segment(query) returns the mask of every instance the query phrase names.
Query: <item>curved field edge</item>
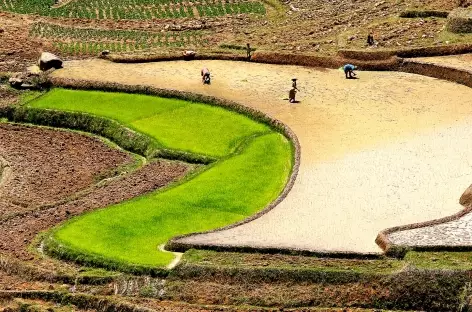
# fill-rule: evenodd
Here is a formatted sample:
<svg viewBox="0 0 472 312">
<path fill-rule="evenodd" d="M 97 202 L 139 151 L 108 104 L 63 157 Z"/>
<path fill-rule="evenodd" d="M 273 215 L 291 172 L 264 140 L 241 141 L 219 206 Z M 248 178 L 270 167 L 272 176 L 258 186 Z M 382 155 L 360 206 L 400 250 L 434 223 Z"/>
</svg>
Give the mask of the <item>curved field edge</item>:
<svg viewBox="0 0 472 312">
<path fill-rule="evenodd" d="M 37 108 L 51 108 L 62 111 L 75 111 L 108 118 L 127 125 L 127 127 L 146 134 L 157 142 L 160 147 L 195 154 L 201 154 L 210 157 L 222 157 L 232 153 L 243 138 L 256 133 L 268 132 L 269 128 L 265 124 L 257 123 L 239 114 L 231 113 L 223 109 L 201 103 L 152 96 L 121 93 L 105 93 L 98 91 L 91 91 L 87 92 L 63 89 L 54 89 L 47 93 L 39 100 L 31 102 L 31 105 Z"/>
<path fill-rule="evenodd" d="M 145 93 L 140 91 L 144 91 L 148 94 L 163 95 L 167 95 L 167 97 L 175 97 L 176 93 L 178 98 L 189 100 L 193 100 L 198 99 L 199 102 L 209 102 L 214 105 L 224 107 L 251 117 L 256 120 L 261 121 L 271 126 L 271 128 L 288 135 L 295 143 L 295 155 L 296 160 L 294 166 L 290 166 L 287 176 L 290 172 L 293 180 L 296 173 L 294 169 L 298 168 L 299 150 L 298 144 L 296 138 L 291 131 L 287 127 L 276 120 L 259 112 L 239 104 L 214 98 L 193 94 L 169 90 L 157 89 L 139 86 L 126 86 L 114 84 L 106 84 L 98 85 L 93 82 L 93 89 L 99 89 L 109 91 L 131 91 L 134 93 Z M 68 80 L 67 85 L 61 84 L 60 85 L 69 87 L 72 85 L 77 87 L 77 81 L 72 81 Z M 286 193 L 291 186 L 286 185 L 284 192 Z M 80 84 L 80 89 L 88 89 L 83 87 L 83 80 Z M 131 271 L 143 271 L 140 269 L 132 268 Z M 292 155 L 288 155 L 289 160 L 290 159 Z M 148 267 L 145 271 L 149 272 Z M 87 259 L 82 259 L 86 262 Z M 97 261 L 90 261 L 95 263 Z M 57 84 L 57 78 L 56 80 L 56 86 Z M 93 118 L 97 118 L 95 115 Z"/>
<path fill-rule="evenodd" d="M 214 228 L 238 221 L 264 206 L 268 200 L 278 195 L 279 187 L 285 184 L 285 176 L 279 173 L 289 168 L 285 156 L 290 157 L 290 150 L 285 149 L 285 145 L 279 145 L 275 147 L 288 153 L 275 153 L 280 156 L 268 165 L 261 165 L 259 159 L 270 150 L 274 141 L 286 140 L 279 134 L 273 133 L 249 139 L 237 154 L 213 165 L 208 169 L 178 185 L 100 210 L 89 213 L 64 224 L 53 231 L 44 244 L 46 253 L 77 262 L 137 274 L 150 274 L 156 277 L 164 274 L 160 267 L 167 265 L 173 258 L 172 254 L 161 252 L 157 247 L 175 235 Z M 268 178 L 259 178 L 247 191 L 246 187 L 255 176 L 247 174 L 247 169 L 254 171 L 255 166 L 263 167 L 255 173 Z M 275 166 L 279 179 L 273 178 L 274 174 L 266 175 L 265 171 L 273 172 Z M 223 190 L 216 193 L 214 189 Z"/>
<path fill-rule="evenodd" d="M 215 158 L 207 156 L 184 152 L 163 148 L 154 140 L 149 137 L 124 126 L 114 120 L 89 114 L 78 112 L 70 112 L 39 108 L 14 106 L 0 107 L 0 118 L 5 118 L 9 121 L 17 123 L 26 123 L 57 128 L 63 128 L 76 130 L 91 133 L 108 139 L 127 151 L 134 153 L 147 158 L 162 158 L 175 160 L 179 160 L 191 163 L 198 163 L 207 164 L 215 161 Z"/>
<path fill-rule="evenodd" d="M 244 148 L 233 156 L 216 163 L 207 170 L 190 180 L 166 191 L 153 193 L 130 201 L 85 215 L 61 226 L 52 236 L 68 249 L 76 250 L 80 253 L 124 263 L 129 262 L 145 266 L 162 266 L 172 260 L 173 256 L 157 250 L 157 246 L 167 241 L 171 236 L 202 230 L 207 230 L 240 220 L 265 206 L 267 202 L 276 197 L 285 183 L 285 177 L 289 174 L 291 166 L 290 161 L 291 152 L 287 140 L 278 134 L 273 133 L 256 137 L 250 140 Z"/>
<path fill-rule="evenodd" d="M 459 211 L 455 214 L 441 218 L 422 222 L 396 226 L 385 229 L 379 232 L 375 241 L 380 248 L 384 250 L 385 254 L 392 257 L 404 258 L 409 251 L 472 251 L 472 246 L 445 246 L 441 245 L 423 246 L 413 246 L 399 245 L 395 244 L 390 240 L 389 235 L 393 233 L 437 225 L 457 220 L 472 212 L 472 204 L 470 194 L 472 189 L 472 185 L 463 192 L 459 202 L 464 208 Z M 457 83 L 472 88 L 472 70 L 468 69 L 458 68 L 442 64 L 432 63 L 411 59 L 404 59 L 398 70 L 404 72 L 421 75 Z"/>
<path fill-rule="evenodd" d="M 21 123 L 22 126 L 26 128 L 35 128 L 66 132 L 95 139 L 111 149 L 122 151 L 130 157 L 130 161 L 98 174 L 94 178 L 93 182 L 85 187 L 80 189 L 75 192 L 54 201 L 48 202 L 33 206 L 32 210 L 28 210 L 6 213 L 0 216 L 0 224 L 14 218 L 26 216 L 32 212 L 40 212 L 78 199 L 88 194 L 112 181 L 142 168 L 146 164 L 147 159 L 141 155 L 136 154 L 128 150 L 124 149 L 119 145 L 112 141 L 102 136 L 78 130 L 74 130 L 69 128 L 61 128 L 42 125 L 37 125 L 29 123 Z M 10 165 L 5 159 L 0 156 L 0 187 L 9 180 L 12 171 Z M 12 125 L 19 125 L 20 123 L 8 122 Z M 3 176 L 1 171 L 2 167 L 2 162 L 4 167 Z"/>
</svg>

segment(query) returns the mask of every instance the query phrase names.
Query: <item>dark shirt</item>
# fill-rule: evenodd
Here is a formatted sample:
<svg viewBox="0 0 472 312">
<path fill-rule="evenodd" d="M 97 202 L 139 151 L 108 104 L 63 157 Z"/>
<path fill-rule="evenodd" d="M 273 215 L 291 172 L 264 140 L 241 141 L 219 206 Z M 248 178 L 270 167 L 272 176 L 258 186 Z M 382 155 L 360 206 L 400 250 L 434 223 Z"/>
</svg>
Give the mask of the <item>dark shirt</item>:
<svg viewBox="0 0 472 312">
<path fill-rule="evenodd" d="M 350 64 L 346 64 L 345 66 L 344 64 L 344 71 L 353 71 L 355 69 L 354 65 Z"/>
</svg>

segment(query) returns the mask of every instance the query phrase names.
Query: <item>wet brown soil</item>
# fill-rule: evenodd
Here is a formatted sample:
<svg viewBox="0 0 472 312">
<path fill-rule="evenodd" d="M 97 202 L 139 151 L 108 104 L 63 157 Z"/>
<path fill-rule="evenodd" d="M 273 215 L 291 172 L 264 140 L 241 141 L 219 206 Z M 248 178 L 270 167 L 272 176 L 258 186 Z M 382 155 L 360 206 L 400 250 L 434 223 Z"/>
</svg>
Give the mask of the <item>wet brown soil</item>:
<svg viewBox="0 0 472 312">
<path fill-rule="evenodd" d="M 60 131 L 44 128 L 7 124 L 0 124 L 0 155 L 6 161 L 2 182 L 0 182 L 0 220 L 11 214 L 34 210 L 41 206 L 53 203 L 72 195 L 105 177 L 113 175 L 118 167 L 132 164 L 133 160 L 131 156 L 124 152 L 114 148 L 110 148 L 97 138 L 66 131 Z"/>
<path fill-rule="evenodd" d="M 18 94 L 11 90 L 6 88 L 6 86 L 2 85 L 0 85 L 0 107 L 9 105 L 15 102 L 18 98 Z"/>
</svg>

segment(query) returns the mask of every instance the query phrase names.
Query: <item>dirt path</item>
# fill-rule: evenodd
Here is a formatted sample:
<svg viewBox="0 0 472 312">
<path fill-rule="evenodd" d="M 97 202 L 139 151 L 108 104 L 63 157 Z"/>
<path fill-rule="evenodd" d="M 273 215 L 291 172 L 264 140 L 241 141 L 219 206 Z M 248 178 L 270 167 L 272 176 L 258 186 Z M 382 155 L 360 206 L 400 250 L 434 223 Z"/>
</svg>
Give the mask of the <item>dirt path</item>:
<svg viewBox="0 0 472 312">
<path fill-rule="evenodd" d="M 83 79 L 112 81 L 131 84 L 153 85 L 165 88 L 185 90 L 222 97 L 244 103 L 267 113 L 289 125 L 298 136 L 302 149 L 300 173 L 292 191 L 282 203 L 269 213 L 250 223 L 227 231 L 190 238 L 193 242 L 295 248 L 336 251 L 379 252 L 374 240 L 380 230 L 396 225 L 418 222 L 449 215 L 462 209 L 457 200 L 472 181 L 472 171 L 468 164 L 472 159 L 472 147 L 467 138 L 472 128 L 472 90 L 463 86 L 426 77 L 402 73 L 376 72 L 361 72 L 358 80 L 344 80 L 342 71 L 334 70 L 319 70 L 301 67 L 214 61 L 206 61 L 133 64 L 115 64 L 100 60 L 67 62 L 64 69 L 56 71 L 54 75 Z M 299 77 L 299 104 L 292 105 L 285 100 L 292 75 Z M 199 72 L 204 65 L 212 72 L 212 86 L 201 86 Z"/>
</svg>

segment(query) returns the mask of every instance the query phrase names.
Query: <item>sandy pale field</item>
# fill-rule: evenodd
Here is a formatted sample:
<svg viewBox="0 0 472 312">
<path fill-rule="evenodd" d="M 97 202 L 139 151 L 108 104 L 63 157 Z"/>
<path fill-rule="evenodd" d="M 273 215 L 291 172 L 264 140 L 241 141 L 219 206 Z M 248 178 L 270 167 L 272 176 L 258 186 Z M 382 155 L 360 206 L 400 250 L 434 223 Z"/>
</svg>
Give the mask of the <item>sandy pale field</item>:
<svg viewBox="0 0 472 312">
<path fill-rule="evenodd" d="M 273 210 L 253 222 L 225 231 L 191 237 L 185 240 L 194 242 L 230 245 L 249 245 L 259 247 L 281 247 L 314 250 L 362 252 L 381 252 L 374 240 L 379 231 L 392 226 L 424 221 L 453 214 L 461 209 L 458 200 L 462 193 L 472 182 L 472 90 L 464 86 L 427 77 L 397 72 L 359 72 L 358 80 L 346 80 L 342 71 L 300 67 L 218 61 L 202 61 L 135 64 L 115 64 L 100 60 L 66 62 L 64 69 L 56 71 L 53 75 L 81 79 L 112 81 L 129 84 L 139 84 L 197 92 L 237 101 L 265 112 L 289 125 L 299 138 L 301 145 L 301 166 L 295 185 L 287 198 Z M 286 99 L 293 75 L 298 78 L 300 104 L 290 104 Z M 212 86 L 202 86 L 200 79 L 200 70 L 205 65 L 212 72 Z"/>
<path fill-rule="evenodd" d="M 457 55 L 445 56 L 432 57 L 416 58 L 414 59 L 423 62 L 431 63 L 440 65 L 444 65 L 450 67 L 467 70 L 472 70 L 472 54 L 465 54 L 461 55 Z"/>
</svg>

